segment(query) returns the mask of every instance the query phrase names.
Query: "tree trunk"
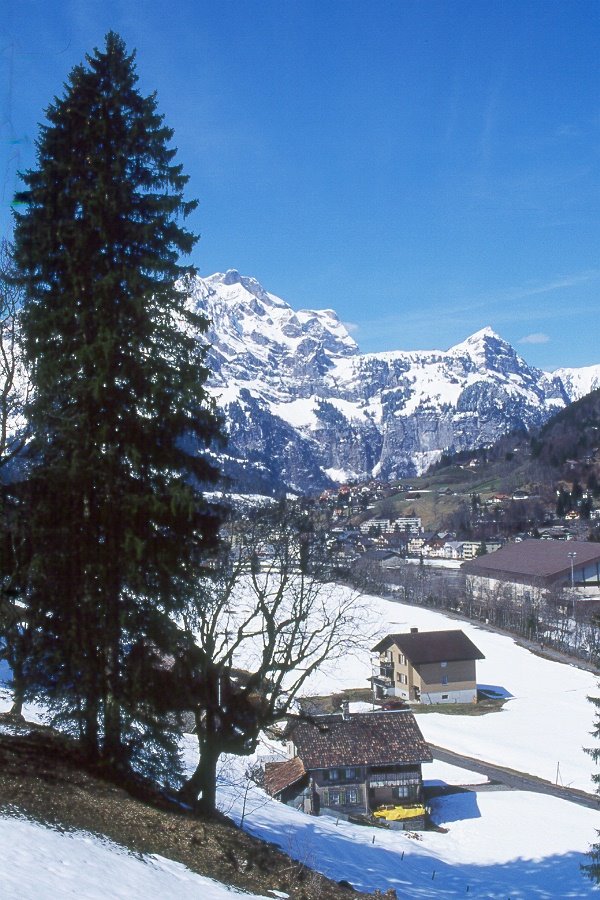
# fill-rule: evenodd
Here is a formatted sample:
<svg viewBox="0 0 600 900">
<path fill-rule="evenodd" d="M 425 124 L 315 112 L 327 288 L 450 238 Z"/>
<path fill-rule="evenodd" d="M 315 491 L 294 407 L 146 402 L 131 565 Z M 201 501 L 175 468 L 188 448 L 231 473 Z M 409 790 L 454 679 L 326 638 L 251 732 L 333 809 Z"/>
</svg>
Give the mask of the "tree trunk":
<svg viewBox="0 0 600 900">
<path fill-rule="evenodd" d="M 23 714 L 22 712 L 24 700 L 24 685 L 22 680 L 13 674 L 13 703 L 10 711 L 10 715 L 15 718 L 23 718 Z"/>
<path fill-rule="evenodd" d="M 99 749 L 99 738 L 97 709 L 93 700 L 88 700 L 84 705 L 81 714 L 81 723 L 82 743 L 85 754 L 88 760 L 92 762 L 97 762 L 100 756 Z"/>
<path fill-rule="evenodd" d="M 195 770 L 179 791 L 179 799 L 196 810 L 207 815 L 213 814 L 216 810 L 216 793 L 217 767 L 220 754 L 215 735 L 198 734 L 200 754 L 200 759 Z"/>
<path fill-rule="evenodd" d="M 112 768 L 117 769 L 123 768 L 125 764 L 124 751 L 121 732 L 121 714 L 120 705 L 112 693 L 108 693 L 104 700 L 104 737 L 102 751 L 102 757 L 104 762 Z"/>
<path fill-rule="evenodd" d="M 25 657 L 25 653 L 23 643 L 25 639 L 23 634 L 19 633 L 15 638 L 15 648 L 9 660 L 12 672 L 13 704 L 9 714 L 16 718 L 23 718 L 22 710 L 24 701 L 25 689 L 24 667 Z"/>
<path fill-rule="evenodd" d="M 119 655 L 121 636 L 119 601 L 119 579 L 116 567 L 111 574 L 110 583 L 106 585 L 104 631 L 104 652 L 105 666 L 103 676 L 103 701 L 104 723 L 103 759 L 110 768 L 118 770 L 126 767 L 125 751 L 123 744 L 121 704 L 118 697 L 120 666 Z M 118 558 L 118 548 L 113 546 L 114 558 Z M 115 540 L 117 536 L 116 530 L 111 540 Z"/>
</svg>

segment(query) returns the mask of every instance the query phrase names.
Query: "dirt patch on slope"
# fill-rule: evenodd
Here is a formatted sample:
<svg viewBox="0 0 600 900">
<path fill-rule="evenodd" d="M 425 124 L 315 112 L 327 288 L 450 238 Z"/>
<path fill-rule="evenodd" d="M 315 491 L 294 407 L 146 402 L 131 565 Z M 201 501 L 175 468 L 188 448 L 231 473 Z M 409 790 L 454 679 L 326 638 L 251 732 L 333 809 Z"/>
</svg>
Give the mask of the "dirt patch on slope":
<svg viewBox="0 0 600 900">
<path fill-rule="evenodd" d="M 120 786 L 86 768 L 76 744 L 49 728 L 27 724 L 0 730 L 0 814 L 25 815 L 43 823 L 66 830 L 84 830 L 109 839 L 134 853 L 159 855 L 182 863 L 195 872 L 255 893 L 273 896 L 269 891 L 284 891 L 293 900 L 344 900 L 366 896 L 329 880 L 287 856 L 274 846 L 245 834 L 224 817 L 204 818 L 177 808 L 164 796 L 147 785 Z M 0 721 L 7 725 L 10 719 L 0 715 Z"/>
</svg>

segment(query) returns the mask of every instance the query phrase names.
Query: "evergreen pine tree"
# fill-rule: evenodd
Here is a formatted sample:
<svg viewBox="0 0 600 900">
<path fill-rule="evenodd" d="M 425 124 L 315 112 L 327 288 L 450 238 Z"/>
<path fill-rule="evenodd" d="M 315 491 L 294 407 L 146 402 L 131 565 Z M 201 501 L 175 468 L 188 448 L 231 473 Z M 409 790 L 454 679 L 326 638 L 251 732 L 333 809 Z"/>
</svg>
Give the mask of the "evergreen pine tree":
<svg viewBox="0 0 600 900">
<path fill-rule="evenodd" d="M 71 72 L 64 94 L 48 107 L 37 145 L 37 167 L 24 174 L 15 231 L 16 259 L 26 296 L 23 318 L 24 345 L 34 388 L 27 415 L 34 435 L 29 476 L 22 488 L 27 497 L 30 543 L 27 590 L 39 640 L 29 668 L 29 688 L 43 690 L 77 725 L 90 756 L 125 765 L 137 746 L 147 745 L 144 729 L 160 737 L 161 710 L 143 686 L 177 641 L 176 616 L 191 600 L 206 547 L 216 540 L 217 516 L 200 492 L 201 485 L 216 481 L 217 471 L 202 452 L 220 433 L 220 423 L 204 387 L 207 376 L 201 339 L 207 320 L 191 310 L 179 282 L 189 271 L 178 264 L 179 255 L 189 253 L 196 239 L 180 222 L 196 205 L 182 198 L 187 180 L 169 144 L 173 134 L 159 115 L 155 96 L 143 97 L 136 87 L 134 54 L 129 55 L 120 36 L 110 32 L 104 50 L 97 50 Z"/>
</svg>

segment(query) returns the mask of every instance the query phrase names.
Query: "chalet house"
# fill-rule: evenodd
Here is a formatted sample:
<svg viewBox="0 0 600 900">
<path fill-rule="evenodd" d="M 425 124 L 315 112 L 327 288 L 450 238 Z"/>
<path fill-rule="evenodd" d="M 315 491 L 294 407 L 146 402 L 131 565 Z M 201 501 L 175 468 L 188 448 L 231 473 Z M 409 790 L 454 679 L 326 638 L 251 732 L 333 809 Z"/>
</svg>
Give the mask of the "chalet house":
<svg viewBox="0 0 600 900">
<path fill-rule="evenodd" d="M 429 557 L 442 557 L 443 555 L 444 547 L 446 542 L 438 535 L 436 535 L 426 541 L 423 547 L 423 555 Z"/>
<path fill-rule="evenodd" d="M 444 542 L 443 553 L 443 558 L 457 560 L 463 558 L 463 554 L 464 542 L 453 540 Z"/>
<path fill-rule="evenodd" d="M 517 602 L 535 601 L 553 591 L 568 588 L 571 584 L 578 589 L 593 588 L 596 592 L 600 586 L 600 544 L 594 542 L 549 540 L 528 539 L 517 543 L 509 543 L 497 551 L 474 559 L 463 564 L 462 571 L 466 574 L 467 588 L 471 590 L 474 598 L 486 599 L 500 593 Z"/>
<path fill-rule="evenodd" d="M 279 763 L 267 763 L 265 767 L 265 790 L 285 803 L 314 815 L 324 812 L 345 816 L 369 814 L 385 803 L 408 807 L 423 801 L 422 763 L 432 761 L 432 754 L 420 731 L 412 711 L 402 710 L 336 714 L 319 716 L 294 724 L 288 732 L 290 759 Z M 412 829 L 419 826 L 410 819 Z"/>
<path fill-rule="evenodd" d="M 485 657 L 469 638 L 460 630 L 420 632 L 414 627 L 410 633 L 388 635 L 373 648 L 373 652 L 379 654 L 379 673 L 371 679 L 375 696 L 381 700 L 386 696 L 398 697 L 412 702 L 425 703 L 436 703 L 477 702 L 476 661 Z"/>
<path fill-rule="evenodd" d="M 407 547 L 408 553 L 415 556 L 422 555 L 426 544 L 437 536 L 435 532 L 431 531 L 423 532 L 421 534 L 412 536 L 409 540 Z"/>
</svg>

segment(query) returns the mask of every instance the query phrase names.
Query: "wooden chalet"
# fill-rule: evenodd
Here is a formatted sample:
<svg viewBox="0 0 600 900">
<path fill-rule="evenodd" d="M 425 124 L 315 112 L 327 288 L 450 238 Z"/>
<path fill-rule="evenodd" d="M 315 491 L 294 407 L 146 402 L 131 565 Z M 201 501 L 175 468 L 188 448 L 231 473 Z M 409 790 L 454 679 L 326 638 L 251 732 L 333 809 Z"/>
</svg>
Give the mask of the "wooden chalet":
<svg viewBox="0 0 600 900">
<path fill-rule="evenodd" d="M 265 770 L 265 788 L 272 796 L 307 813 L 316 815 L 328 811 L 336 815 L 368 815 L 384 804 L 410 806 L 422 802 L 423 788 L 421 765 L 432 760 L 432 754 L 420 731 L 412 711 L 402 710 L 325 715 L 293 724 L 289 732 L 290 759 L 279 763 L 267 763 Z M 411 819 L 411 828 L 418 827 Z"/>
</svg>

